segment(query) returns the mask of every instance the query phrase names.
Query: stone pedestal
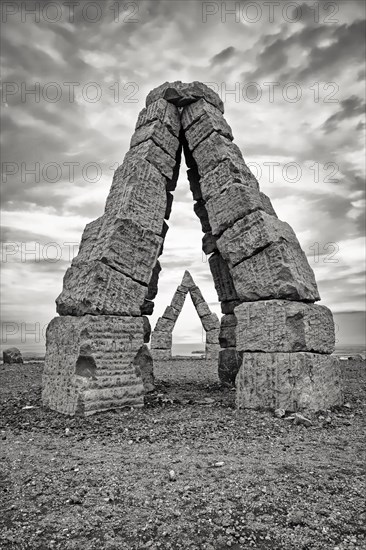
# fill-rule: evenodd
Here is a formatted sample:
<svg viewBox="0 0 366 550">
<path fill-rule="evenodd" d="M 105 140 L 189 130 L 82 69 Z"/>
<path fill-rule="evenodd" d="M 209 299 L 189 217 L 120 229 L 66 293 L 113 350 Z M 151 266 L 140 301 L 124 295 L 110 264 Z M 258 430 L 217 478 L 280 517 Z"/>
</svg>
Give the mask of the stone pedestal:
<svg viewBox="0 0 366 550">
<path fill-rule="evenodd" d="M 42 400 L 44 405 L 63 414 L 73 415 L 78 414 L 87 416 L 100 411 L 127 406 L 143 407 L 144 386 L 140 374 L 140 369 L 136 369 L 133 363 L 138 352 L 143 345 L 144 336 L 143 317 L 99 316 L 87 315 L 82 317 L 67 316 L 54 318 L 47 328 L 47 347 L 43 380 Z"/>
<path fill-rule="evenodd" d="M 343 401 L 343 396 L 339 360 L 335 357 L 329 355 L 305 352 L 289 353 L 257 353 L 243 352 L 242 357 L 242 363 L 236 378 L 236 402 L 237 408 L 268 408 L 272 409 L 281 408 L 287 411 L 312 411 L 325 410 L 332 406 L 341 405 Z"/>
</svg>

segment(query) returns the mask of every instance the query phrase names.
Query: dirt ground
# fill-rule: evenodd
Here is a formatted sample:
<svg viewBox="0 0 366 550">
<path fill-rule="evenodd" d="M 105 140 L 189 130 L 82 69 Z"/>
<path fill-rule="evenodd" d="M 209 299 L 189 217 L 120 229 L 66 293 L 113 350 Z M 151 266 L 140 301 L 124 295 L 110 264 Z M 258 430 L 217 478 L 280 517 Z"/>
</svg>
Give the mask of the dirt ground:
<svg viewBox="0 0 366 550">
<path fill-rule="evenodd" d="M 145 409 L 112 411 L 87 418 L 70 418 L 42 408 L 40 398 L 42 363 L 7 366 L 0 365 L 1 431 L 0 548 L 16 550 L 45 549 L 80 550 L 194 549 L 198 550 L 293 549 L 345 550 L 366 548 L 365 476 L 366 366 L 363 361 L 343 361 L 346 406 L 317 415 L 309 428 L 276 417 L 269 411 L 234 411 L 234 390 L 221 387 L 217 380 L 214 366 L 198 361 L 173 361 L 155 368 L 160 390 L 148 398 Z"/>
</svg>

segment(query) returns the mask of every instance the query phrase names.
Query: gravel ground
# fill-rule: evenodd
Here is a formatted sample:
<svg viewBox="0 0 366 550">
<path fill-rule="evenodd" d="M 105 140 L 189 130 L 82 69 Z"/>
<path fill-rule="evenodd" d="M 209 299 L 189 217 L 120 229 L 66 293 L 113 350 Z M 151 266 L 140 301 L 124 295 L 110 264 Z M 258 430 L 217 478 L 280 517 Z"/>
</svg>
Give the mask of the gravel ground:
<svg viewBox="0 0 366 550">
<path fill-rule="evenodd" d="M 177 360 L 155 366 L 159 392 L 148 398 L 145 409 L 112 411 L 87 418 L 69 418 L 42 408 L 40 398 L 42 362 L 0 367 L 1 425 L 0 548 L 17 550 L 44 549 L 81 550 L 194 549 L 198 550 L 293 549 L 345 550 L 366 548 L 365 476 L 366 364 L 360 361 L 344 361 L 346 406 L 317 414 L 308 428 L 275 416 L 269 411 L 234 411 L 234 391 L 219 386 L 214 366 L 202 361 Z"/>
</svg>

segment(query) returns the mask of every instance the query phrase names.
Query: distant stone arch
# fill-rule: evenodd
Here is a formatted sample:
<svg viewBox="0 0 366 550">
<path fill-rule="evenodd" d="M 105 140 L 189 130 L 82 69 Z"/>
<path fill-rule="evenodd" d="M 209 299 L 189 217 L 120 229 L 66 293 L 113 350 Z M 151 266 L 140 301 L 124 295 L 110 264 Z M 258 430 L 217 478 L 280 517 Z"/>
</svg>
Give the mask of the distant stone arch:
<svg viewBox="0 0 366 550">
<path fill-rule="evenodd" d="M 47 346 L 42 395 L 44 404 L 66 414 L 74 414 L 78 410 L 85 414 L 126 405 L 142 406 L 144 391 L 142 379 L 133 365 L 134 358 L 148 338 L 150 322 L 143 316 L 152 314 L 161 269 L 158 259 L 162 252 L 179 171 L 182 149 L 188 169 L 187 174 L 194 201 L 194 210 L 202 224 L 204 253 L 210 254 L 209 264 L 223 315 L 219 338 L 221 349 L 217 368 L 221 380 L 233 383 L 236 377 L 238 407 L 279 407 L 290 410 L 305 409 L 325 409 L 342 402 L 339 368 L 330 354 L 334 349 L 334 326 L 331 312 L 326 307 L 313 304 L 320 298 L 312 270 L 291 226 L 278 219 L 269 198 L 260 191 L 258 182 L 245 163 L 241 151 L 234 142 L 231 129 L 223 116 L 224 106 L 218 95 L 202 83 L 166 82 L 148 94 L 145 107 L 139 115 L 130 148 L 121 166 L 116 170 L 103 215 L 85 227 L 78 254 L 65 274 L 62 292 L 56 301 L 59 317 L 50 322 L 47 332 Z M 75 375 L 77 361 L 85 344 L 96 361 L 92 378 Z"/>
<path fill-rule="evenodd" d="M 206 359 L 218 359 L 220 349 L 219 340 L 220 321 L 215 313 L 212 313 L 199 288 L 195 283 L 190 273 L 185 271 L 182 281 L 175 292 L 170 304 L 165 310 L 162 316 L 158 319 L 154 330 L 151 336 L 151 354 L 155 360 L 169 360 L 172 356 L 172 334 L 177 320 L 183 308 L 187 294 L 190 294 L 193 304 L 200 319 L 204 330 L 206 334 L 205 353 Z"/>
</svg>

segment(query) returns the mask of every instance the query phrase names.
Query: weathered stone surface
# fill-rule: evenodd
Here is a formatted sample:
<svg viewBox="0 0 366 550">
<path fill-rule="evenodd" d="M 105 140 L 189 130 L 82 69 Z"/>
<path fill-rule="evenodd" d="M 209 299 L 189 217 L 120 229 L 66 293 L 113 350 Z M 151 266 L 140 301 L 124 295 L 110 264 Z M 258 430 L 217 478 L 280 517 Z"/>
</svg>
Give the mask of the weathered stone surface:
<svg viewBox="0 0 366 550">
<path fill-rule="evenodd" d="M 202 199 L 202 195 L 200 187 L 200 178 L 198 172 L 198 170 L 196 166 L 192 167 L 194 168 L 189 168 L 187 171 L 187 176 L 189 181 L 190 189 L 192 193 L 193 197 L 194 200 L 197 201 Z"/>
<path fill-rule="evenodd" d="M 172 343 L 172 334 L 164 331 L 158 331 L 154 330 L 151 337 L 151 348 L 154 349 L 171 349 Z"/>
<path fill-rule="evenodd" d="M 82 316 L 87 314 L 100 315 L 140 315 L 140 308 L 144 302 L 147 287 L 142 285 L 121 273 L 98 261 L 92 261 L 74 265 L 67 270 L 64 278 L 63 291 L 56 300 L 57 312 L 61 315 L 67 315 Z"/>
<path fill-rule="evenodd" d="M 290 243 L 298 243 L 295 233 L 289 225 L 268 214 L 262 210 L 258 210 L 237 221 L 234 225 L 226 230 L 217 240 L 217 246 L 222 256 L 228 263 L 230 267 L 235 266 L 243 260 L 252 256 L 272 243 L 284 240 Z"/>
<path fill-rule="evenodd" d="M 219 345 L 219 329 L 217 328 L 213 328 L 215 329 L 208 330 L 206 333 L 206 343 L 209 344 L 214 344 Z"/>
<path fill-rule="evenodd" d="M 234 313 L 234 311 L 235 307 L 241 303 L 239 300 L 233 300 L 231 301 L 222 301 L 221 304 L 221 310 L 223 314 L 230 314 Z"/>
<path fill-rule="evenodd" d="M 202 178 L 209 172 L 215 168 L 219 163 L 227 159 L 232 161 L 233 163 L 244 162 L 239 148 L 228 139 L 215 132 L 198 145 L 192 154 L 197 164 L 198 170 L 201 177 Z"/>
<path fill-rule="evenodd" d="M 262 192 L 260 192 L 260 194 L 263 210 L 269 215 L 277 218 L 277 215 L 272 205 L 271 201 L 267 195 L 266 195 Z"/>
<path fill-rule="evenodd" d="M 109 220 L 117 218 L 128 218 L 136 222 L 145 229 L 150 230 L 159 235 L 161 233 L 167 201 L 165 188 L 166 180 L 150 163 L 145 161 L 132 168 L 126 173 L 126 169 L 123 164 L 115 171 L 112 186 L 106 202 L 105 215 Z"/>
<path fill-rule="evenodd" d="M 158 290 L 158 285 L 159 277 L 161 270 L 161 266 L 159 261 L 157 261 L 155 266 L 153 269 L 147 292 L 146 299 L 151 300 L 152 300 L 156 297 Z"/>
<path fill-rule="evenodd" d="M 164 124 L 175 137 L 179 137 L 179 132 L 181 128 L 180 115 L 177 107 L 161 98 L 152 103 L 146 108 L 143 109 L 139 114 L 136 126 L 136 130 L 145 125 L 157 120 Z"/>
<path fill-rule="evenodd" d="M 179 146 L 179 141 L 168 129 L 164 124 L 157 120 L 136 130 L 131 139 L 130 147 L 132 148 L 150 139 L 152 139 L 156 145 L 160 147 L 175 160 L 175 156 Z"/>
<path fill-rule="evenodd" d="M 226 262 L 223 259 L 220 254 L 215 252 L 209 259 L 209 264 L 213 279 L 216 291 L 218 295 L 219 301 L 224 301 L 237 300 L 238 298 L 234 285 L 233 280 Z"/>
<path fill-rule="evenodd" d="M 213 107 L 211 112 L 203 111 L 201 117 L 185 131 L 186 138 L 191 151 L 192 151 L 205 139 L 211 134 L 215 132 L 225 137 L 231 141 L 233 140 L 232 132 L 230 127 L 225 120 L 220 111 L 215 112 Z M 183 110 L 191 108 L 189 106 Z"/>
<path fill-rule="evenodd" d="M 178 285 L 177 290 L 178 291 L 182 293 L 187 294 L 189 290 L 189 288 L 185 286 L 184 287 L 181 283 L 181 285 Z"/>
<path fill-rule="evenodd" d="M 206 209 L 204 201 L 200 200 L 194 204 L 194 211 L 201 223 L 201 228 L 204 233 L 211 232 L 211 228 L 209 220 L 208 213 Z"/>
<path fill-rule="evenodd" d="M 145 392 L 150 392 L 155 390 L 155 384 L 153 368 L 153 359 L 149 349 L 145 344 L 139 350 L 136 355 L 133 361 L 133 365 L 135 368 L 136 375 L 141 378 Z"/>
<path fill-rule="evenodd" d="M 181 292 L 177 290 L 173 296 L 172 300 L 170 305 L 174 308 L 178 310 L 180 312 L 183 306 L 185 301 L 186 293 Z"/>
<path fill-rule="evenodd" d="M 320 299 L 315 281 L 314 274 L 304 253 L 298 244 L 281 241 L 272 244 L 254 256 L 242 262 L 230 270 L 238 297 L 244 301 L 252 301 L 270 299 L 283 299 L 314 302 Z"/>
<path fill-rule="evenodd" d="M 181 162 L 182 146 L 181 142 L 176 153 L 175 159 L 176 161 L 175 165 L 173 169 L 173 173 L 172 177 L 167 179 L 167 182 L 166 187 L 167 191 L 174 191 L 176 187 L 179 175 Z"/>
<path fill-rule="evenodd" d="M 222 317 L 220 326 L 219 341 L 221 347 L 224 348 L 232 347 L 236 347 L 236 330 L 237 320 L 235 314 L 227 314 Z"/>
<path fill-rule="evenodd" d="M 139 114 L 135 130 L 156 120 L 160 121 L 165 126 L 166 126 L 173 135 L 178 138 L 181 126 L 180 114 L 178 108 L 164 99 L 160 98 L 142 110 Z"/>
<path fill-rule="evenodd" d="M 237 338 L 237 350 L 242 351 L 289 352 L 306 351 L 324 353 L 333 353 L 335 340 L 333 316 L 330 310 L 324 306 L 297 302 L 290 302 L 282 300 L 269 300 L 271 301 L 249 302 L 241 304 L 234 310 L 238 321 L 236 332 Z"/>
<path fill-rule="evenodd" d="M 146 106 L 148 106 L 162 97 L 178 107 L 183 107 L 202 98 L 216 107 L 223 113 L 224 111 L 224 106 L 222 101 L 218 95 L 211 89 L 203 83 L 196 81 L 189 83 L 183 83 L 180 81 L 170 82 L 172 83 L 167 82 L 152 90 L 148 95 L 146 99 Z"/>
<path fill-rule="evenodd" d="M 141 307 L 140 306 L 140 311 L 141 315 L 152 315 L 153 313 L 154 308 L 154 304 L 153 302 L 146 299 L 145 299 Z"/>
<path fill-rule="evenodd" d="M 158 332 L 172 332 L 174 328 L 176 319 L 172 319 L 170 319 L 163 317 L 158 318 L 154 331 L 155 330 Z M 177 319 L 178 315 L 177 313 L 177 317 L 176 317 Z"/>
<path fill-rule="evenodd" d="M 225 314 L 221 319 L 221 327 L 236 327 L 237 325 L 237 319 L 236 314 L 232 313 L 230 314 Z"/>
<path fill-rule="evenodd" d="M 232 184 L 225 191 L 207 201 L 206 206 L 209 221 L 213 235 L 219 235 L 238 220 L 244 217 L 254 211 L 262 208 L 262 203 L 258 191 L 252 188 L 239 184 Z"/>
<path fill-rule="evenodd" d="M 221 348 L 225 348 L 236 347 L 236 328 L 232 326 L 221 326 L 220 331 L 219 337 L 219 341 Z"/>
<path fill-rule="evenodd" d="M 15 347 L 10 347 L 3 351 L 3 363 L 6 364 L 23 364 L 23 360 L 22 355 L 19 349 Z"/>
<path fill-rule="evenodd" d="M 189 289 L 195 286 L 194 280 L 193 279 L 190 273 L 186 270 L 184 273 L 183 278 L 181 284 L 181 286 L 185 287 L 188 289 Z"/>
<path fill-rule="evenodd" d="M 198 170 L 197 164 L 194 158 L 192 153 L 189 148 L 188 143 L 186 139 L 185 134 L 182 132 L 180 136 L 184 153 L 185 163 L 188 169 L 193 169 L 197 171 L 199 178 L 200 176 Z"/>
<path fill-rule="evenodd" d="M 204 236 L 202 240 L 202 249 L 205 254 L 208 255 L 217 250 L 217 246 L 216 243 L 217 237 L 212 235 L 212 232 L 207 232 Z"/>
<path fill-rule="evenodd" d="M 217 360 L 219 356 L 220 348 L 219 344 L 215 343 L 206 343 L 205 350 L 205 356 L 206 360 Z"/>
<path fill-rule="evenodd" d="M 205 117 L 217 118 L 221 117 L 225 121 L 221 111 L 214 106 L 203 98 L 197 101 L 186 106 L 182 109 L 181 116 L 181 121 L 182 127 L 187 135 L 187 129 L 192 127 L 193 124 Z M 232 140 L 232 134 L 230 129 L 229 135 L 230 134 Z M 228 124 L 228 128 L 230 128 Z"/>
<path fill-rule="evenodd" d="M 124 162 L 133 164 L 137 164 L 139 158 L 143 158 L 155 166 L 159 172 L 169 179 L 173 179 L 173 172 L 176 162 L 174 158 L 166 153 L 160 147 L 156 145 L 152 139 L 150 139 L 129 150 L 125 157 Z"/>
<path fill-rule="evenodd" d="M 151 326 L 148 318 L 144 316 L 142 317 L 143 321 L 143 339 L 144 343 L 148 343 L 150 341 L 151 331 Z"/>
<path fill-rule="evenodd" d="M 168 320 L 173 320 L 175 324 L 175 322 L 179 315 L 180 312 L 181 311 L 171 306 L 167 306 L 163 314 L 163 318 L 170 319 Z"/>
<path fill-rule="evenodd" d="M 170 360 L 172 356 L 171 351 L 171 349 L 151 349 L 151 354 L 153 358 L 154 361 L 161 361 Z"/>
<path fill-rule="evenodd" d="M 150 231 L 145 229 L 130 219 L 120 219 L 112 220 L 104 216 L 87 225 L 83 235 L 78 255 L 72 260 L 72 267 L 94 260 L 98 260 L 143 284 L 149 284 L 153 268 L 156 264 L 160 248 L 163 242 L 161 237 Z M 94 230 L 90 233 L 90 226 L 99 225 L 99 231 L 96 237 Z"/>
<path fill-rule="evenodd" d="M 115 171 L 111 188 L 107 198 L 105 209 L 106 213 L 109 209 L 113 212 L 119 199 L 121 188 L 124 184 L 124 180 L 129 178 L 128 177 L 134 173 L 139 181 L 153 181 L 154 183 L 163 181 L 165 183 L 167 180 L 157 168 L 146 159 L 136 154 L 136 149 L 134 150 L 129 150 L 125 157 L 123 162 Z M 117 195 L 113 195 L 115 191 Z"/>
<path fill-rule="evenodd" d="M 323 410 L 343 403 L 343 398 L 340 367 L 338 359 L 332 356 L 307 352 L 289 353 L 256 353 L 244 352 L 241 367 L 236 379 L 236 404 L 238 408 L 256 408 L 261 407 L 275 409 L 281 408 L 288 411 Z"/>
<path fill-rule="evenodd" d="M 211 314 L 210 308 L 209 307 L 206 302 L 199 302 L 195 307 L 196 310 L 200 318 Z"/>
<path fill-rule="evenodd" d="M 202 324 L 205 330 L 205 331 L 209 331 L 215 329 L 219 330 L 220 326 L 220 322 L 216 314 L 214 313 L 210 313 L 210 314 L 203 317 L 201 319 Z"/>
<path fill-rule="evenodd" d="M 47 347 L 43 377 L 42 401 L 45 406 L 62 413 L 70 415 L 80 414 L 89 415 L 99 411 L 126 406 L 143 406 L 144 389 L 141 378 L 136 374 L 132 361 L 143 344 L 143 318 L 94 315 L 86 315 L 81 317 L 57 317 L 52 320 L 47 329 Z"/>
<path fill-rule="evenodd" d="M 190 294 L 192 301 L 196 308 L 197 308 L 198 304 L 205 301 L 203 296 L 199 288 L 195 285 L 195 286 L 190 288 Z"/>
<path fill-rule="evenodd" d="M 215 168 L 204 176 L 200 181 L 200 185 L 203 199 L 207 201 L 213 197 L 219 195 L 229 187 L 234 184 L 241 185 L 254 189 L 259 190 L 259 185 L 256 179 L 250 170 L 246 165 L 242 157 L 239 157 L 223 161 Z"/>
<path fill-rule="evenodd" d="M 220 351 L 219 356 L 218 374 L 219 378 L 222 383 L 227 384 L 234 385 L 236 377 L 241 365 L 241 358 L 242 354 L 238 352 L 235 348 L 227 348 Z"/>
</svg>

